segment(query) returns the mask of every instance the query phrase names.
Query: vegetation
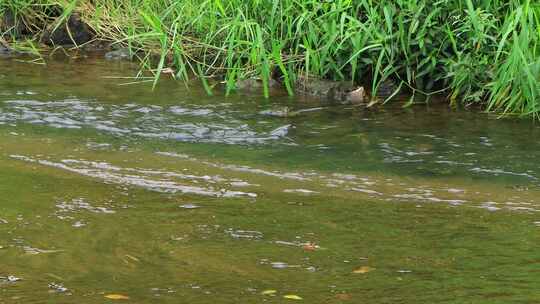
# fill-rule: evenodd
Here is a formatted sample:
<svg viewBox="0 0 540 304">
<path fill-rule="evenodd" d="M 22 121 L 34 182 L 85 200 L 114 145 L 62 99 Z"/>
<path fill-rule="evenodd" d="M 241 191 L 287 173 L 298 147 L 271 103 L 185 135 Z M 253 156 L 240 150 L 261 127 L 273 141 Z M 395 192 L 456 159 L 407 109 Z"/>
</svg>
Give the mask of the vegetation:
<svg viewBox="0 0 540 304">
<path fill-rule="evenodd" d="M 1 0 L 0 10 L 15 12 L 36 36 L 52 18 L 50 12 L 61 8 L 60 21 L 76 9 L 101 39 L 108 39 L 146 53 L 141 62 L 144 68 L 154 68 L 157 81 L 160 70 L 166 66 L 174 66 L 179 78 L 186 78 L 192 71 L 204 77 L 224 77 L 228 94 L 235 89 L 236 80 L 256 76 L 261 78 L 268 95 L 268 83 L 272 77 L 279 77 L 292 95 L 298 77 L 313 76 L 330 79 L 369 83 L 375 93 L 383 81 L 391 79 L 401 88 L 410 90 L 412 96 L 444 93 L 452 103 L 481 104 L 491 111 L 540 117 L 540 7 L 538 2 L 529 0 L 229 0 L 84 0 L 77 1 L 47 0 Z M 151 55 L 158 53 L 157 71 Z"/>
</svg>

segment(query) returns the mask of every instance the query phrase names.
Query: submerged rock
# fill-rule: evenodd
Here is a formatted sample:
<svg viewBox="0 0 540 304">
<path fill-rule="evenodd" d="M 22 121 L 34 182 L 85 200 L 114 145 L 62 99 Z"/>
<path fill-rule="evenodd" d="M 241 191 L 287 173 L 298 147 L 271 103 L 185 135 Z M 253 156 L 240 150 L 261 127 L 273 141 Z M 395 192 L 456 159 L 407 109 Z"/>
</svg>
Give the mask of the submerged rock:
<svg viewBox="0 0 540 304">
<path fill-rule="evenodd" d="M 249 78 L 247 79 L 242 79 L 237 81 L 236 84 L 236 88 L 239 90 L 259 90 L 263 88 L 264 86 L 262 79 L 256 78 Z M 274 88 L 279 86 L 279 82 L 271 78 L 270 78 L 268 82 L 268 86 L 271 88 Z"/>
<path fill-rule="evenodd" d="M 279 117 L 283 118 L 293 116 L 295 112 L 291 111 L 289 107 L 285 106 L 281 107 L 275 107 L 271 109 L 264 110 L 259 112 L 260 115 L 267 116 Z"/>
<path fill-rule="evenodd" d="M 56 23 L 51 24 L 43 33 L 41 38 L 41 42 L 50 45 L 78 45 L 83 44 L 91 40 L 94 35 L 89 26 L 83 21 L 78 13 L 73 13 L 64 23 L 55 29 Z"/>
<path fill-rule="evenodd" d="M 131 60 L 132 56 L 131 52 L 129 48 L 120 48 L 120 49 L 108 52 L 105 55 L 105 59 L 110 60 Z"/>
<path fill-rule="evenodd" d="M 84 45 L 83 48 L 86 51 L 94 52 L 97 51 L 107 51 L 111 50 L 111 44 L 109 41 L 99 40 L 95 40 Z"/>
</svg>

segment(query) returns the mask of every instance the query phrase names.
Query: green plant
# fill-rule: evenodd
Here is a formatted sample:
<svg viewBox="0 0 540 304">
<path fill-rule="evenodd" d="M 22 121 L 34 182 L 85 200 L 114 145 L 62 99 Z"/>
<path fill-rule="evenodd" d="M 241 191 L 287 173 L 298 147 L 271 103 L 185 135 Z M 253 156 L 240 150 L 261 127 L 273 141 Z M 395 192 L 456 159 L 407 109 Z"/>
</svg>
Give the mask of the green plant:
<svg viewBox="0 0 540 304">
<path fill-rule="evenodd" d="M 331 1 L 309 0 L 100 0 L 93 1 L 24 0 L 4 0 L 0 5 L 1 11 L 12 10 L 37 24 L 48 18 L 47 11 L 59 7 L 65 8 L 60 18 L 66 18 L 66 13 L 76 9 L 100 37 L 145 53 L 141 60 L 141 66 L 146 70 L 153 71 L 155 86 L 165 65 L 175 67 L 177 79 L 185 79 L 192 75 L 202 77 L 205 88 L 211 89 L 206 78 L 223 77 L 227 95 L 234 91 L 238 80 L 257 76 L 263 83 L 265 96 L 269 95 L 268 87 L 272 77 L 278 77 L 292 96 L 296 80 L 301 76 L 307 76 L 356 82 L 370 82 L 373 95 L 379 90 L 381 83 L 390 79 L 409 90 L 413 96 L 446 92 L 451 103 L 477 103 L 485 105 L 485 109 L 506 114 L 540 115 L 540 104 L 538 88 L 539 72 L 540 8 L 529 0 L 335 0 Z"/>
</svg>

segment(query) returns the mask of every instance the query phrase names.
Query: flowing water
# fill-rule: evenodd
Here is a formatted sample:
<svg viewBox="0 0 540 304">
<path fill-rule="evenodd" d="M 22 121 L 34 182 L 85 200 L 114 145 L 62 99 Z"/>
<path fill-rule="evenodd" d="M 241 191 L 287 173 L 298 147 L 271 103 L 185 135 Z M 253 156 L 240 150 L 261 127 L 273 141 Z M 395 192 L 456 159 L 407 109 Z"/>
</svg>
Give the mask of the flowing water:
<svg viewBox="0 0 540 304">
<path fill-rule="evenodd" d="M 292 99 L 277 91 L 268 101 L 256 93 L 208 96 L 197 83 L 182 84 L 165 75 L 153 92 L 149 82 L 133 84 L 136 67 L 133 63 L 104 61 L 90 58 L 50 59 L 46 65 L 36 65 L 17 58 L 0 59 L 0 303 L 275 303 L 295 302 L 318 303 L 540 303 L 540 127 L 530 121 L 500 120 L 488 115 L 449 109 L 443 105 L 421 106 L 406 109 L 391 106 L 371 110 L 342 106 L 330 107 L 307 98 Z M 292 117 L 268 116 L 268 110 L 286 106 L 298 112 Z"/>
</svg>

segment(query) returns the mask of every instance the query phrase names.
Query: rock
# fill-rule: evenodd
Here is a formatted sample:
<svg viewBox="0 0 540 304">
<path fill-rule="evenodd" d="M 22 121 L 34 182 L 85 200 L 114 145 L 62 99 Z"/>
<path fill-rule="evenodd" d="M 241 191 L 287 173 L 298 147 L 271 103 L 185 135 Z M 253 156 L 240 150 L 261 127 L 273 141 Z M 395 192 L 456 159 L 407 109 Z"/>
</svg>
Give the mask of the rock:
<svg viewBox="0 0 540 304">
<path fill-rule="evenodd" d="M 111 49 L 111 43 L 107 41 L 99 40 L 95 40 L 95 41 L 88 43 L 84 45 L 83 50 L 90 52 L 101 51 L 110 51 Z"/>
<path fill-rule="evenodd" d="M 347 92 L 346 100 L 351 103 L 354 104 L 360 104 L 364 102 L 366 97 L 365 90 L 363 86 L 361 86 L 355 90 L 348 93 Z"/>
<path fill-rule="evenodd" d="M 4 35 L 9 36 L 19 37 L 27 33 L 26 27 L 23 21 L 15 15 L 10 9 L 4 11 L 3 15 L 0 18 L 0 30 Z"/>
<path fill-rule="evenodd" d="M 78 13 L 73 13 L 64 24 L 55 29 L 56 25 L 55 23 L 51 24 L 43 33 L 41 38 L 41 42 L 51 46 L 58 45 L 80 45 L 89 41 L 93 38 L 94 34 L 86 23 L 82 21 Z"/>
<path fill-rule="evenodd" d="M 356 87 L 350 82 L 345 82 L 326 80 L 308 77 L 310 78 L 300 77 L 296 84 L 297 91 L 300 93 L 306 94 L 333 102 L 339 102 L 343 104 L 354 104 L 363 103 L 365 99 L 365 91 L 363 87 Z"/>
<path fill-rule="evenodd" d="M 333 98 L 334 92 L 340 87 L 340 83 L 335 81 L 325 80 L 320 79 L 311 77 L 299 77 L 296 83 L 296 87 L 299 92 L 302 93 L 323 98 Z"/>
<path fill-rule="evenodd" d="M 381 83 L 376 93 L 376 96 L 383 97 L 387 97 L 392 95 L 399 87 L 395 82 L 389 79 L 387 79 Z"/>
<path fill-rule="evenodd" d="M 292 112 L 289 107 L 285 106 L 281 107 L 275 107 L 271 109 L 265 110 L 259 112 L 260 115 L 277 117 L 286 118 L 284 117 L 289 117 Z"/>
<path fill-rule="evenodd" d="M 130 60 L 132 59 L 132 55 L 130 49 L 128 48 L 120 48 L 120 49 L 108 52 L 105 55 L 105 59 L 110 60 Z"/>
<path fill-rule="evenodd" d="M 256 78 L 249 78 L 247 79 L 242 79 L 237 81 L 236 84 L 236 88 L 239 90 L 259 90 L 263 88 L 263 83 L 262 79 Z M 278 87 L 279 86 L 279 82 L 271 78 L 270 78 L 268 83 L 270 88 Z"/>
</svg>

